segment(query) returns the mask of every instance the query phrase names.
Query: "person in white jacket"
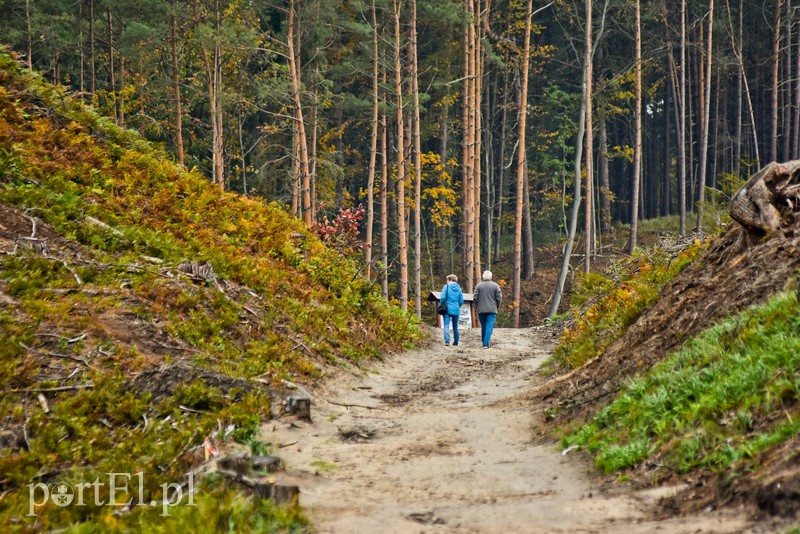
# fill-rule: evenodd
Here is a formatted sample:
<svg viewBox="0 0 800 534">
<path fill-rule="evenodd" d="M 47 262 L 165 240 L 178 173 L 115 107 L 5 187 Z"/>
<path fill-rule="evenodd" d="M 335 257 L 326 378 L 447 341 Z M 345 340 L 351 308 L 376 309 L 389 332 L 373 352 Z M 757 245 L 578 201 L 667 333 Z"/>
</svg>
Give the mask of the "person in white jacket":
<svg viewBox="0 0 800 534">
<path fill-rule="evenodd" d="M 502 295 L 500 286 L 492 280 L 493 272 L 486 270 L 483 273 L 481 282 L 474 288 L 474 298 L 481 326 L 481 336 L 483 348 L 488 349 L 496 320 L 496 316 L 501 303 Z"/>
</svg>

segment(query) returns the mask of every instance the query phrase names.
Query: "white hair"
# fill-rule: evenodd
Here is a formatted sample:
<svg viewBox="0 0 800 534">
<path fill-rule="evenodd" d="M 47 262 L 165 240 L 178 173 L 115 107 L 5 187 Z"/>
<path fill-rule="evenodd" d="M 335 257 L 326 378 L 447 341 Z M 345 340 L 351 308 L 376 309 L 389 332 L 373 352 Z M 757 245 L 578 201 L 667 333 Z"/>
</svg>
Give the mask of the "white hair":
<svg viewBox="0 0 800 534">
<path fill-rule="evenodd" d="M 487 270 L 483 272 L 482 277 L 483 280 L 491 280 L 493 275 L 493 274 L 491 271 Z"/>
</svg>

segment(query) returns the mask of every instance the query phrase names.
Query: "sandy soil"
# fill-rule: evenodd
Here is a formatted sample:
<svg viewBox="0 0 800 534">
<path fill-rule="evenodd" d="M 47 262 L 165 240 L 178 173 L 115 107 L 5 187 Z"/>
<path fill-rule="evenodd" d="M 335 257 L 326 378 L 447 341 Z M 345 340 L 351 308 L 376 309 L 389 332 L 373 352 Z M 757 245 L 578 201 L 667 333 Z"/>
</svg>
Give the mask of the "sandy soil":
<svg viewBox="0 0 800 534">
<path fill-rule="evenodd" d="M 657 520 L 653 514 L 654 503 L 675 488 L 660 488 L 630 494 L 611 488 L 591 472 L 591 466 L 580 454 L 563 455 L 555 443 L 537 446 L 532 440 L 540 412 L 525 393 L 541 380 L 536 371 L 551 350 L 551 336 L 545 330 L 535 329 L 498 329 L 491 349 L 482 350 L 476 330 L 463 333 L 460 347 L 438 345 L 393 356 L 364 375 L 344 373 L 312 391 L 312 423 L 284 416 L 266 425 L 263 438 L 272 443 L 288 467 L 278 478 L 300 485 L 301 501 L 319 532 L 484 533 L 623 532 L 627 534 L 657 532 L 751 532 L 744 511 L 715 511 L 696 516 Z"/>
</svg>

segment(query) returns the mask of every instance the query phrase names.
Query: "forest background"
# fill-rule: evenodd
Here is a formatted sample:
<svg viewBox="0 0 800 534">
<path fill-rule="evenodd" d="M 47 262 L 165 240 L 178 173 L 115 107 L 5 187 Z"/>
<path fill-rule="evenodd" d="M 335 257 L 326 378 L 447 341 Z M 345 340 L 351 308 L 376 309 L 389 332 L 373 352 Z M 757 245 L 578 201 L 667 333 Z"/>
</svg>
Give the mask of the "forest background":
<svg viewBox="0 0 800 534">
<path fill-rule="evenodd" d="M 518 327 L 522 281 L 533 275 L 537 245 L 564 244 L 564 265 L 550 303 L 550 315 L 557 313 L 575 237 L 580 230 L 584 269 L 621 235 L 628 250 L 636 249 L 638 221 L 674 215 L 677 233 L 703 229 L 703 212 L 724 201 L 764 162 L 800 158 L 800 24 L 792 0 L 754 1 L 527 0 L 304 0 L 277 1 L 211 0 L 1 0 L 0 35 L 28 67 L 69 88 L 120 124 L 164 145 L 183 166 L 198 168 L 221 188 L 277 201 L 346 253 L 363 257 L 365 273 L 382 286 L 384 296 L 421 313 L 423 299 L 450 271 L 461 275 L 464 288 L 470 292 L 485 268 L 499 271 L 511 282 L 506 321 Z M 366 247 L 344 238 L 357 230 Z"/>
</svg>

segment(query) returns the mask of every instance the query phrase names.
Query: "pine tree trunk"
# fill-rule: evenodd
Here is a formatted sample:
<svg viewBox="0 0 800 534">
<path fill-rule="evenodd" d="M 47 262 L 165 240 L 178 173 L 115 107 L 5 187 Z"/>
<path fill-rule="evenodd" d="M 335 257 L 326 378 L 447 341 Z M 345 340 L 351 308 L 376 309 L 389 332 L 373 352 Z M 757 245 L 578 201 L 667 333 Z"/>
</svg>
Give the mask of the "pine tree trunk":
<svg viewBox="0 0 800 534">
<path fill-rule="evenodd" d="M 90 68 L 90 80 L 89 91 L 93 100 L 96 90 L 96 61 L 95 46 L 94 23 L 94 0 L 89 0 L 89 44 L 90 56 L 89 60 Z"/>
<path fill-rule="evenodd" d="M 509 75 L 507 68 L 504 74 L 504 82 L 500 131 L 500 148 L 498 166 L 498 178 L 496 198 L 497 211 L 496 236 L 495 240 L 494 261 L 499 263 L 500 259 L 502 230 L 503 226 L 502 222 L 505 186 L 504 182 L 505 174 L 505 167 L 507 120 L 508 113 Z"/>
<path fill-rule="evenodd" d="M 713 50 L 712 46 L 713 38 L 713 24 L 714 0 L 709 0 L 709 23 L 708 28 L 705 85 L 702 89 L 706 92 L 704 98 L 705 104 L 702 127 L 698 185 L 697 226 L 698 231 L 702 231 L 702 220 L 708 162 L 708 153 L 710 130 L 710 103 L 712 79 L 712 70 Z"/>
<path fill-rule="evenodd" d="M 793 146 L 792 159 L 800 159 L 800 23 L 797 24 L 796 49 L 794 55 L 796 59 L 795 70 L 794 108 L 793 133 Z"/>
<path fill-rule="evenodd" d="M 742 134 L 743 128 L 743 68 L 737 68 L 737 104 L 736 131 L 734 153 L 734 176 L 740 177 L 741 173 L 741 161 L 742 155 L 741 151 L 743 140 Z M 743 18 L 742 14 L 743 6 L 743 0 L 739 0 L 739 21 L 738 44 L 731 31 L 732 39 L 734 39 L 733 48 L 737 57 L 740 57 L 737 51 L 741 45 L 742 39 L 742 24 Z M 800 55 L 797 60 L 800 61 Z M 800 92 L 797 97 L 800 98 Z"/>
<path fill-rule="evenodd" d="M 790 159 L 790 146 L 792 126 L 792 101 L 791 92 L 792 70 L 791 54 L 792 46 L 791 15 L 791 0 L 786 0 L 785 4 L 784 25 L 785 23 L 784 40 L 784 67 L 781 96 L 783 102 L 781 107 L 782 115 L 782 123 L 781 134 L 783 142 L 782 152 L 781 156 L 784 161 Z"/>
<path fill-rule="evenodd" d="M 605 116 L 601 114 L 601 119 L 599 127 L 599 165 L 600 207 L 600 215 L 599 219 L 602 233 L 607 233 L 611 230 L 610 180 L 607 132 Z"/>
<path fill-rule="evenodd" d="M 174 116 L 175 148 L 178 164 L 184 166 L 184 147 L 182 131 L 182 108 L 179 65 L 177 49 L 177 17 L 173 13 L 170 18 L 170 51 L 172 71 L 172 84 L 174 104 Z M 173 9 L 175 9 L 175 1 L 173 0 Z"/>
<path fill-rule="evenodd" d="M 373 56 L 372 113 L 372 122 L 367 190 L 367 213 L 365 247 L 366 278 L 370 280 L 372 273 L 372 264 L 374 205 L 374 187 L 377 153 L 379 110 L 379 58 L 377 18 L 375 0 L 372 0 L 371 11 Z"/>
<path fill-rule="evenodd" d="M 395 90 L 397 101 L 397 183 L 397 211 L 399 246 L 399 304 L 404 311 L 408 308 L 408 243 L 405 219 L 406 208 L 405 203 L 405 123 L 403 113 L 403 94 L 401 56 L 401 7 L 400 0 L 393 0 L 394 16 L 394 37 L 395 47 L 394 54 L 395 76 Z"/>
<path fill-rule="evenodd" d="M 111 9 L 107 8 L 106 12 L 107 18 L 107 38 L 109 61 L 109 82 L 110 86 L 109 93 L 111 97 L 114 108 L 114 114 L 115 122 L 118 122 L 118 118 L 116 110 L 117 108 L 116 85 L 115 68 L 113 49 L 113 37 L 112 16 Z"/>
<path fill-rule="evenodd" d="M 463 253 L 463 267 L 465 278 L 465 288 L 467 292 L 471 292 L 474 285 L 474 170 L 474 123 L 475 119 L 474 108 L 474 91 L 475 85 L 474 74 L 474 27 L 472 19 L 474 15 L 474 5 L 473 0 L 465 0 L 468 19 L 464 32 L 464 58 L 465 62 L 463 108 L 462 197 L 463 233 L 464 248 Z"/>
<path fill-rule="evenodd" d="M 410 24 L 411 40 L 411 85 L 413 101 L 413 131 L 412 135 L 413 141 L 415 175 L 414 186 L 414 289 L 415 311 L 417 316 L 421 317 L 422 310 L 421 299 L 421 238 L 422 234 L 421 219 L 421 180 L 422 174 L 420 128 L 420 107 L 419 98 L 418 75 L 417 18 L 417 9 L 416 0 L 410 0 L 411 10 L 411 20 Z"/>
<path fill-rule="evenodd" d="M 585 190 L 585 207 L 584 270 L 586 274 L 590 273 L 591 265 L 593 234 L 593 151 L 592 96 L 593 87 L 592 34 L 592 0 L 586 0 L 585 43 L 585 51 L 584 60 L 586 93 L 585 150 L 585 167 L 586 171 Z"/>
<path fill-rule="evenodd" d="M 522 280 L 529 280 L 533 275 L 535 270 L 533 250 L 533 230 L 531 212 L 529 171 L 526 164 L 525 171 L 523 193 L 524 202 L 523 209 L 523 226 L 522 261 L 522 269 L 521 276 Z"/>
<path fill-rule="evenodd" d="M 526 149 L 527 90 L 528 86 L 530 55 L 530 37 L 532 20 L 532 0 L 527 0 L 526 12 L 524 44 L 521 61 L 521 86 L 518 104 L 518 145 L 515 221 L 513 274 L 513 299 L 512 303 L 513 319 L 513 327 L 517 329 L 520 325 L 520 312 L 522 253 L 522 226 L 523 220 L 525 171 L 527 166 Z"/>
<path fill-rule="evenodd" d="M 26 60 L 27 64 L 27 68 L 32 71 L 33 70 L 32 57 L 32 47 L 33 37 L 31 16 L 30 7 L 30 0 L 25 0 L 25 8 L 26 28 L 27 30 L 26 35 L 27 55 Z"/>
<path fill-rule="evenodd" d="M 687 68 L 686 57 L 686 0 L 681 0 L 681 69 L 680 100 L 679 104 L 680 112 L 678 130 L 678 187 L 680 223 L 680 235 L 686 235 L 686 72 Z"/>
<path fill-rule="evenodd" d="M 770 154 L 771 161 L 777 161 L 778 157 L 777 149 L 778 143 L 778 113 L 779 79 L 780 41 L 781 12 L 782 8 L 782 0 L 775 0 L 775 7 L 774 28 L 772 45 L 772 71 L 771 106 Z"/>
<path fill-rule="evenodd" d="M 299 59 L 296 55 L 295 48 L 294 8 L 295 0 L 290 0 L 288 19 L 288 32 L 287 39 L 291 81 L 295 112 L 295 126 L 297 130 L 297 141 L 299 145 L 299 154 L 300 158 L 299 167 L 301 193 L 300 197 L 302 203 L 301 210 L 304 222 L 307 226 L 311 226 L 313 221 L 312 217 L 308 147 L 300 91 L 300 80 Z"/>
<path fill-rule="evenodd" d="M 475 147 L 472 153 L 474 178 L 473 183 L 473 198 L 474 202 L 473 215 L 474 224 L 473 233 L 474 244 L 473 251 L 473 279 L 480 282 L 482 273 L 481 262 L 481 216 L 482 176 L 483 172 L 482 163 L 482 99 L 484 51 L 482 44 L 482 26 L 483 12 L 481 0 L 477 0 L 475 7 L 475 28 L 473 32 L 475 42 L 474 47 L 474 75 L 475 85 L 474 110 L 475 118 L 474 127 Z"/>
<path fill-rule="evenodd" d="M 388 279 L 389 259 L 388 250 L 388 204 L 387 199 L 389 178 L 387 136 L 388 127 L 386 114 L 382 112 L 380 121 L 381 127 L 381 174 L 380 197 L 381 213 L 380 211 L 381 227 L 381 260 L 382 264 L 381 283 L 382 295 L 384 299 L 388 300 L 389 296 Z M 382 74 L 383 84 L 385 87 L 387 83 L 387 75 L 385 69 Z M 383 100 L 385 110 L 387 104 L 385 94 Z"/>
<path fill-rule="evenodd" d="M 634 116 L 634 154 L 631 199 L 631 217 L 629 247 L 629 252 L 633 253 L 637 245 L 639 198 L 642 152 L 642 67 L 641 44 L 641 23 L 640 0 L 635 0 L 635 93 Z"/>
</svg>

